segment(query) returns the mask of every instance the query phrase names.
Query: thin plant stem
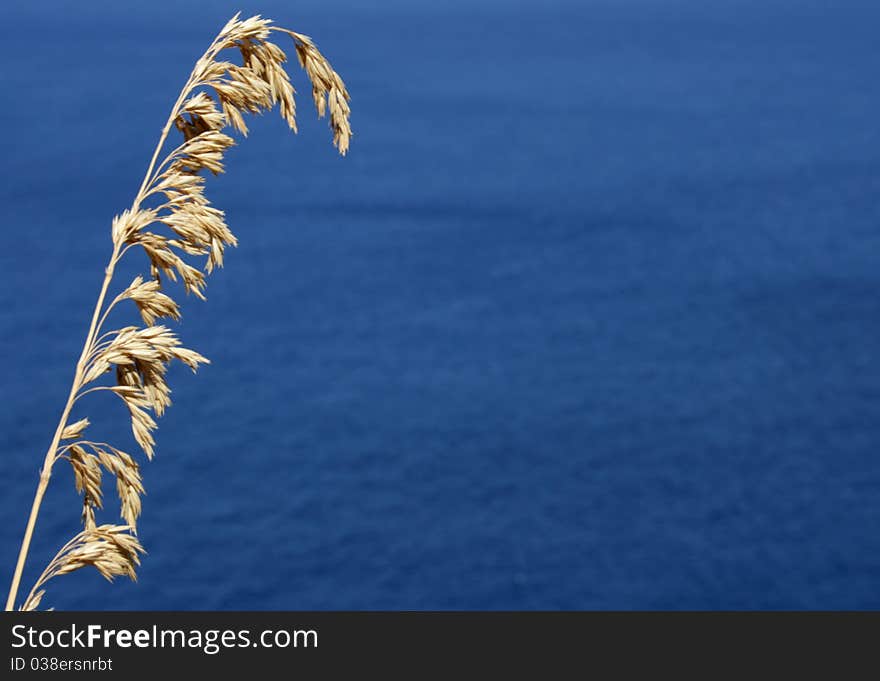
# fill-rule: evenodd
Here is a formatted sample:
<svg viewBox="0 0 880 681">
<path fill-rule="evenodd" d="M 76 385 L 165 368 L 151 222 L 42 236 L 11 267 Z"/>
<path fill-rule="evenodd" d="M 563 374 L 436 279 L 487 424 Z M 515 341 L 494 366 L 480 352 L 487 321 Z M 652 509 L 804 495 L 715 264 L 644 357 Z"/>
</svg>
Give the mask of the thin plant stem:
<svg viewBox="0 0 880 681">
<path fill-rule="evenodd" d="M 6 612 L 13 610 L 39 512 L 50 478 L 61 436 L 82 384 L 87 361 L 92 352 L 101 317 L 105 299 L 120 255 L 121 243 L 116 241 L 108 264 L 105 270 L 105 275 L 92 316 L 83 349 L 77 364 L 71 388 L 57 427 L 43 462 L 40 477 L 20 548 L 5 607 Z M 142 202 L 144 193 L 153 179 L 153 171 L 155 164 L 181 106 L 192 87 L 192 79 L 190 78 L 174 105 L 163 130 L 137 195 L 132 205 L 132 211 L 137 210 Z"/>
<path fill-rule="evenodd" d="M 5 607 L 6 612 L 13 610 L 34 530 L 43 498 L 51 476 L 52 469 L 56 459 L 55 455 L 61 437 L 82 382 L 84 366 L 90 352 L 96 326 L 114 270 L 115 258 L 118 252 L 118 245 L 114 245 L 113 253 L 106 271 L 80 358 L 77 364 L 71 388 L 56 429 L 42 465 L 40 477 L 23 537 Z"/>
<path fill-rule="evenodd" d="M 188 174 L 222 169 L 219 159 L 234 139 L 218 131 L 228 126 L 245 136 L 248 132 L 241 114 L 268 110 L 278 103 L 282 116 L 295 131 L 294 90 L 282 65 L 286 60 L 283 50 L 265 41 L 272 21 L 256 16 L 241 21 L 237 13 L 224 27 L 196 63 L 169 114 L 130 209 L 113 218 L 112 249 L 64 407 L 44 459 L 13 574 L 5 609 L 14 609 L 38 517 L 55 462 L 63 458 L 70 460 L 83 501 L 84 529 L 65 545 L 41 574 L 21 608 L 27 610 L 36 608 L 42 596 L 37 590 L 55 576 L 92 564 L 108 579 L 119 574 L 134 577 L 143 548 L 138 540 L 136 524 L 143 490 L 137 464 L 129 455 L 106 444 L 111 453 L 99 449 L 104 443 L 81 440 L 61 446 L 61 439 L 75 440 L 89 423 L 87 418 L 70 427 L 69 416 L 80 397 L 99 391 L 112 391 L 128 405 L 135 440 L 149 459 L 153 457 L 155 420 L 170 403 L 165 371 L 172 358 L 195 370 L 208 359 L 182 346 L 171 330 L 153 323 L 158 316 L 179 319 L 179 308 L 167 295 L 159 293 L 161 271 L 173 280 L 177 270 L 187 291 L 203 299 L 204 275 L 176 253 L 208 256 L 207 273 L 223 263 L 223 250 L 237 241 L 222 219 L 223 212 L 209 207 L 199 185 Z M 307 37 L 287 31 L 294 40 L 300 63 L 310 79 L 319 116 L 329 107 L 334 144 L 343 156 L 350 141 L 348 94 L 340 77 Z M 156 284 L 140 287 L 136 295 L 127 289 L 107 303 L 116 265 L 135 244 L 144 246 Z M 101 506 L 101 467 L 116 476 L 124 525 L 95 525 L 94 509 Z M 103 326 L 118 302 L 130 297 L 139 307 L 146 328 L 131 327 L 102 333 Z M 101 362 L 125 372 L 124 390 L 107 386 L 84 387 L 96 379 L 94 368 Z M 172 128 L 185 112 L 190 116 L 189 126 L 200 128 L 193 138 L 183 129 L 185 141 L 159 162 Z M 147 226 L 165 221 L 180 237 L 170 240 L 145 230 Z M 241 50 L 243 66 L 214 60 L 226 48 Z M 157 208 L 144 210 L 140 206 L 161 192 L 168 200 Z M 188 101 L 187 97 L 200 88 L 212 88 L 215 94 Z M 77 446 L 90 447 L 98 456 L 82 454 Z M 180 168 L 173 166 L 183 155 L 187 158 Z"/>
</svg>

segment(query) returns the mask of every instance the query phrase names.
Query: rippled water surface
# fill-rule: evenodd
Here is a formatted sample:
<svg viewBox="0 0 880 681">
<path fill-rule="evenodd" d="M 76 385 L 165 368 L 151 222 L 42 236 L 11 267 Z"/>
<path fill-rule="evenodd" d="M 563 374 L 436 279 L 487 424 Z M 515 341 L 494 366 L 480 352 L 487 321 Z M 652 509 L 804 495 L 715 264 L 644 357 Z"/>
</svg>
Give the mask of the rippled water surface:
<svg viewBox="0 0 880 681">
<path fill-rule="evenodd" d="M 46 600 L 61 609 L 383 609 L 880 608 L 880 266 L 880 56 L 877 3 L 588 1 L 576 3 L 296 3 L 262 0 L 248 7 L 314 36 L 350 85 L 356 135 L 348 158 L 335 157 L 298 72 L 302 129 L 294 138 L 276 116 L 258 120 L 210 191 L 242 241 L 209 286 L 207 303 L 186 300 L 180 335 L 214 362 L 197 376 L 173 370 L 174 406 L 160 423 L 158 457 L 144 468 L 147 490 L 141 536 L 149 551 L 137 584 L 106 585 L 92 573 L 59 579 Z M 15 4 L 4 8 L 0 168 L 0 308 L 2 485 L 0 551 L 3 580 L 10 574 L 42 457 L 63 402 L 109 250 L 109 219 L 130 203 L 167 112 L 193 60 L 234 9 L 231 3 L 114 4 L 104 2 Z M 59 468 L 40 519 L 26 582 L 77 526 L 77 501 L 69 472 Z M 87 405 L 96 435 L 133 447 L 120 406 L 100 397 Z"/>
</svg>

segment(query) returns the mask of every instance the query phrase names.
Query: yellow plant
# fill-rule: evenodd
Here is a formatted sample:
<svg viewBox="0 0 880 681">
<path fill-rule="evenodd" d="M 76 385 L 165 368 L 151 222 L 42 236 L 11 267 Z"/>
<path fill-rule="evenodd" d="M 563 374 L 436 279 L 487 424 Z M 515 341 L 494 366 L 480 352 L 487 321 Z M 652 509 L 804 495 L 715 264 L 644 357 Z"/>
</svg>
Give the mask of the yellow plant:
<svg viewBox="0 0 880 681">
<path fill-rule="evenodd" d="M 32 610 L 39 606 L 49 579 L 93 565 L 107 580 L 122 575 L 135 579 L 143 548 L 136 535 L 144 490 L 136 458 L 110 444 L 82 437 L 91 422 L 86 418 L 70 423 L 73 407 L 88 394 L 103 390 L 115 394 L 129 410 L 134 438 L 149 460 L 154 454 L 156 420 L 172 402 L 165 376 L 169 363 L 176 359 L 194 370 L 208 359 L 182 346 L 176 335 L 158 319 L 179 320 L 179 307 L 163 288 L 163 280 L 181 281 L 186 291 L 202 299 L 206 273 L 223 264 L 224 248 L 236 245 L 236 238 L 225 223 L 224 213 L 211 205 L 204 193 L 204 169 L 216 175 L 223 171 L 223 154 L 234 142 L 225 129 L 248 135 L 244 115 L 277 108 L 292 130 L 296 131 L 294 90 L 284 66 L 287 61 L 284 51 L 269 38 L 278 33 L 291 38 L 299 61 L 310 81 L 319 117 L 328 112 L 335 145 L 343 156 L 350 145 L 349 96 L 343 82 L 309 37 L 274 25 L 257 15 L 243 20 L 237 15 L 228 22 L 195 65 L 169 115 L 132 206 L 112 220 L 112 252 L 76 368 L 70 392 L 44 461 L 8 595 L 6 611 L 14 608 L 37 517 L 54 465 L 64 459 L 72 468 L 77 490 L 82 496 L 82 530 L 60 549 L 34 584 L 19 609 Z M 117 263 L 132 249 L 142 249 L 150 263 L 149 276 L 138 276 L 107 304 Z M 123 525 L 96 525 L 95 510 L 103 507 L 102 478 L 106 473 L 115 478 Z M 139 310 L 144 325 L 102 331 L 110 313 L 122 301 L 132 301 Z M 181 132 L 183 141 L 160 160 L 172 127 Z M 205 256 L 204 271 L 191 264 L 191 258 Z M 241 55 L 241 65 L 222 58 L 235 51 Z"/>
</svg>

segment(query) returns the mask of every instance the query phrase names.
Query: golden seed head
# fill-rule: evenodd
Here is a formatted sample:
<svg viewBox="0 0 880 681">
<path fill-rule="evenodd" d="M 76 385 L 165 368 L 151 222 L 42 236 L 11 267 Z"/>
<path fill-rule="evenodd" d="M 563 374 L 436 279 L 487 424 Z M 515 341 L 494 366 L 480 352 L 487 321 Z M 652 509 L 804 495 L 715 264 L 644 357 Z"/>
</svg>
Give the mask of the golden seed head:
<svg viewBox="0 0 880 681">
<path fill-rule="evenodd" d="M 154 455 L 156 421 L 172 403 L 166 377 L 169 364 L 176 359 L 194 371 L 209 361 L 197 352 L 183 347 L 175 334 L 157 320 L 180 320 L 179 305 L 163 290 L 162 277 L 182 283 L 185 290 L 203 300 L 207 274 L 223 265 L 225 249 L 238 243 L 221 210 L 214 208 L 204 194 L 205 170 L 215 175 L 224 172 L 223 155 L 236 142 L 223 131 L 249 134 L 244 115 L 262 113 L 276 106 L 291 130 L 297 131 L 295 91 L 285 67 L 289 59 L 281 48 L 269 40 L 273 32 L 285 33 L 292 39 L 299 63 L 309 80 L 318 117 L 328 114 L 335 147 L 345 156 L 351 140 L 349 96 L 343 81 L 308 36 L 278 27 L 258 15 L 243 19 L 237 13 L 224 27 L 195 66 L 160 141 L 157 157 L 172 126 L 182 134 L 182 142 L 157 165 L 154 159 L 132 208 L 117 215 L 110 226 L 115 255 L 107 274 L 130 247 L 143 250 L 149 263 L 150 277 L 138 276 L 110 303 L 90 337 L 77 372 L 77 391 L 114 371 L 116 384 L 95 386 L 85 391 L 106 390 L 116 395 L 128 409 L 133 437 L 148 458 Z M 121 575 L 135 579 L 143 548 L 136 535 L 144 489 L 137 461 L 128 454 L 108 444 L 81 439 L 90 422 L 85 418 L 60 427 L 59 440 L 72 442 L 59 446 L 54 456 L 70 461 L 77 492 L 82 495 L 83 530 L 62 548 L 41 575 L 20 609 L 35 610 L 46 592 L 41 587 L 52 578 L 91 565 L 109 580 Z M 124 525 L 96 525 L 95 512 L 103 508 L 103 473 L 114 476 Z M 97 336 L 107 315 L 116 303 L 126 300 L 134 302 L 145 326 L 127 326 Z M 242 64 L 219 58 L 225 50 L 237 52 Z M 187 261 L 195 257 L 205 257 L 203 270 Z M 70 397 L 74 402 L 85 393 Z"/>
</svg>

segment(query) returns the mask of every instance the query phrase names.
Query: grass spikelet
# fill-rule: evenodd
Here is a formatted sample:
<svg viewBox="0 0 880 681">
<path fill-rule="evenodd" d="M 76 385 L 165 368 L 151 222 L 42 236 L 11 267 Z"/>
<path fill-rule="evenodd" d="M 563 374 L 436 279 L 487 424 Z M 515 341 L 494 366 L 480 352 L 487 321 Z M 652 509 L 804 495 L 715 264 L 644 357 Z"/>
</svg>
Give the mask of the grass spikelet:
<svg viewBox="0 0 880 681">
<path fill-rule="evenodd" d="M 55 463 L 62 458 L 71 464 L 76 490 L 82 497 L 82 528 L 48 564 L 19 608 L 31 611 L 40 606 L 50 579 L 90 566 L 109 580 L 121 575 L 134 579 L 144 550 L 136 536 L 145 490 L 138 461 L 112 444 L 81 439 L 91 423 L 88 418 L 70 421 L 72 411 L 86 395 L 104 390 L 116 396 L 128 411 L 133 438 L 148 460 L 155 455 L 157 421 L 171 404 L 171 390 L 166 380 L 169 365 L 176 360 L 194 371 L 209 361 L 196 351 L 184 347 L 175 333 L 159 320 L 180 321 L 181 309 L 165 287 L 168 282 L 180 282 L 185 292 L 203 300 L 207 275 L 224 264 L 226 249 L 238 243 L 223 214 L 205 196 L 206 177 L 224 172 L 225 153 L 235 144 L 234 134 L 247 135 L 246 115 L 262 113 L 276 107 L 291 130 L 297 131 L 295 91 L 285 67 L 288 55 L 269 39 L 278 31 L 292 38 L 299 63 L 309 79 L 318 116 L 328 113 L 335 146 L 345 156 L 351 140 L 349 95 L 342 80 L 308 36 L 275 26 L 259 15 L 243 19 L 237 14 L 226 24 L 195 65 L 171 111 L 132 205 L 113 218 L 110 231 L 113 247 L 68 398 L 42 466 L 40 480 L 22 542 L 5 609 L 13 609 L 40 506 Z M 109 294 L 118 262 L 132 250 L 144 253 L 149 272 L 137 276 L 111 300 Z M 103 483 L 107 475 L 115 479 L 122 525 L 96 524 L 96 514 L 104 508 Z M 104 330 L 112 311 L 127 300 L 134 304 L 144 325 Z M 176 146 L 166 152 L 172 129 L 181 135 Z"/>
<path fill-rule="evenodd" d="M 92 454 L 86 452 L 84 448 L 78 445 L 72 445 L 69 451 L 68 457 L 74 472 L 76 490 L 83 495 L 83 522 L 86 527 L 93 527 L 95 523 L 95 509 L 102 509 L 102 473 L 98 458 Z"/>
<path fill-rule="evenodd" d="M 61 434 L 60 439 L 64 440 L 77 439 L 90 424 L 89 418 L 84 418 L 76 422 L 65 426 Z"/>
</svg>

